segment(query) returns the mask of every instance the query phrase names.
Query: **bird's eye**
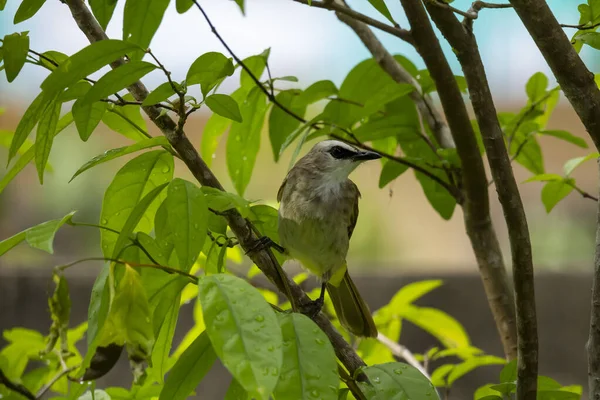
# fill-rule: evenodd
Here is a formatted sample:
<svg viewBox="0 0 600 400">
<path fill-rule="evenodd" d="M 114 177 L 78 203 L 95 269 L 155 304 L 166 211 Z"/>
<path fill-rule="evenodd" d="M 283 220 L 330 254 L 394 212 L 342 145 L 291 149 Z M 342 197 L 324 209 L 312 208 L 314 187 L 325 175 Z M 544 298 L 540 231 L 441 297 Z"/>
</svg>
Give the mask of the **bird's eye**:
<svg viewBox="0 0 600 400">
<path fill-rule="evenodd" d="M 339 146 L 335 146 L 329 150 L 329 152 L 332 156 L 333 157 L 337 159 L 343 159 L 352 157 L 354 154 L 353 152 L 349 150 Z"/>
</svg>

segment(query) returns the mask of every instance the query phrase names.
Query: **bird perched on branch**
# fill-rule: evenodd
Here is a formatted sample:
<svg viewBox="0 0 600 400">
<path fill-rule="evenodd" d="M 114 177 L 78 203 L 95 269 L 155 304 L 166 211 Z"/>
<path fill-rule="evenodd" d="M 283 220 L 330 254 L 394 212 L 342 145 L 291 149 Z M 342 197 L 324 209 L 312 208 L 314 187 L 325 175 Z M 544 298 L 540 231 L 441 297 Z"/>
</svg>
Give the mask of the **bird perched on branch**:
<svg viewBox="0 0 600 400">
<path fill-rule="evenodd" d="M 317 144 L 302 158 L 291 169 L 279 189 L 277 199 L 280 203 L 279 214 L 279 237 L 284 251 L 292 258 L 297 260 L 308 270 L 319 278 L 322 282 L 320 297 L 311 303 L 312 309 L 309 313 L 317 314 L 323 306 L 325 290 L 328 292 L 342 326 L 355 335 L 365 337 L 377 337 L 377 330 L 368 307 L 362 298 L 347 271 L 346 257 L 349 246 L 349 242 L 358 218 L 358 202 L 360 195 L 358 188 L 348 177 L 351 172 L 364 161 L 377 159 L 381 156 L 374 152 L 360 150 L 340 141 L 326 140 Z"/>
</svg>

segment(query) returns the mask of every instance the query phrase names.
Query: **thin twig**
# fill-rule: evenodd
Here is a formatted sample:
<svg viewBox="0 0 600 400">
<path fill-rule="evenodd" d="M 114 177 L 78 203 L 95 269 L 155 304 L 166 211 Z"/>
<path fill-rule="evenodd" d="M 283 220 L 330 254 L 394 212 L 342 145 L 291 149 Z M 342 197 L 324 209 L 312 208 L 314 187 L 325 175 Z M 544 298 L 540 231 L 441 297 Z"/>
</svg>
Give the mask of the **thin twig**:
<svg viewBox="0 0 600 400">
<path fill-rule="evenodd" d="M 572 24 L 560 24 L 561 27 L 566 28 L 572 28 L 582 30 L 591 30 L 596 28 L 600 26 L 600 22 L 589 26 L 586 24 L 570 25 Z"/>
<path fill-rule="evenodd" d="M 590 199 L 594 201 L 598 202 L 598 197 L 595 196 L 587 192 L 580 188 L 576 185 L 568 180 L 565 180 L 565 182 L 575 190 L 584 198 Z"/>
<path fill-rule="evenodd" d="M 77 366 L 73 366 L 69 368 L 64 369 L 57 374 L 57 375 L 53 377 L 51 381 L 49 382 L 43 387 L 39 391 L 36 396 L 37 399 L 41 399 L 44 394 L 60 379 L 72 371 L 80 367 L 79 366 L 78 364 Z"/>
<path fill-rule="evenodd" d="M 378 29 L 397 37 L 406 42 L 411 43 L 413 42 L 411 32 L 398 26 L 391 26 L 382 22 L 355 11 L 350 8 L 332 1 L 302 0 L 293 0 L 293 1 L 312 6 L 310 7 L 320 8 L 343 13 L 356 20 L 364 23 Z"/>
<path fill-rule="evenodd" d="M 485 8 L 494 9 L 499 9 L 512 8 L 512 4 L 504 4 L 490 3 L 482 1 L 474 1 L 468 11 L 463 11 L 452 6 L 444 2 L 437 0 L 425 0 L 430 4 L 442 8 L 447 9 L 453 12 L 462 16 L 467 19 L 473 20 L 478 18 L 479 11 Z"/>
<path fill-rule="evenodd" d="M 377 340 L 391 351 L 393 355 L 399 358 L 404 359 L 407 363 L 415 368 L 421 372 L 425 376 L 429 379 L 431 378 L 426 369 L 414 356 L 412 352 L 405 347 L 397 343 L 380 332 L 379 332 L 377 336 Z"/>
<path fill-rule="evenodd" d="M 4 385 L 9 389 L 25 397 L 30 400 L 36 400 L 36 396 L 27 388 L 23 385 L 18 383 L 13 382 L 10 380 L 8 378 L 0 368 L 0 384 Z"/>
<path fill-rule="evenodd" d="M 114 100 L 109 98 L 103 98 L 105 99 L 100 99 L 100 101 L 112 104 L 119 106 L 135 105 L 140 106 L 142 105 L 142 102 L 134 101 L 128 101 L 121 98 L 121 99 Z M 174 108 L 168 105 L 160 103 L 156 103 L 158 104 L 154 104 L 155 106 L 166 109 L 172 111 L 176 111 Z"/>
</svg>

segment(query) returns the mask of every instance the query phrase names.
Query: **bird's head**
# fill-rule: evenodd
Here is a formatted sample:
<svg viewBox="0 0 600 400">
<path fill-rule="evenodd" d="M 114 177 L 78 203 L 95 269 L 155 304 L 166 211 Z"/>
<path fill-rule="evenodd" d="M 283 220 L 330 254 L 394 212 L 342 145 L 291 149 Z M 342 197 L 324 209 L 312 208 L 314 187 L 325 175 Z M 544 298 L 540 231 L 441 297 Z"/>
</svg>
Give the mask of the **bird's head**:
<svg viewBox="0 0 600 400">
<path fill-rule="evenodd" d="M 316 170 L 336 180 L 345 180 L 354 169 L 364 161 L 382 158 L 378 153 L 370 151 L 361 150 L 343 142 L 335 140 L 326 140 L 318 143 L 308 152 L 303 161 L 309 163 Z"/>
</svg>

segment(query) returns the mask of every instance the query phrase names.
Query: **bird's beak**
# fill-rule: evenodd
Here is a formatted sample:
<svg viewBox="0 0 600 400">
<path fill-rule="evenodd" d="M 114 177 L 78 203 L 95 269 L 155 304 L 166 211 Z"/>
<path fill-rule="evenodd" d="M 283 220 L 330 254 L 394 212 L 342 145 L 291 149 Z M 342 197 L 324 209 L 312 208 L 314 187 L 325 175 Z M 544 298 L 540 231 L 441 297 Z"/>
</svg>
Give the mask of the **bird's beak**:
<svg viewBox="0 0 600 400">
<path fill-rule="evenodd" d="M 359 151 L 354 157 L 353 155 L 353 160 L 356 161 L 364 161 L 378 159 L 382 156 L 375 152 L 369 151 Z"/>
</svg>

